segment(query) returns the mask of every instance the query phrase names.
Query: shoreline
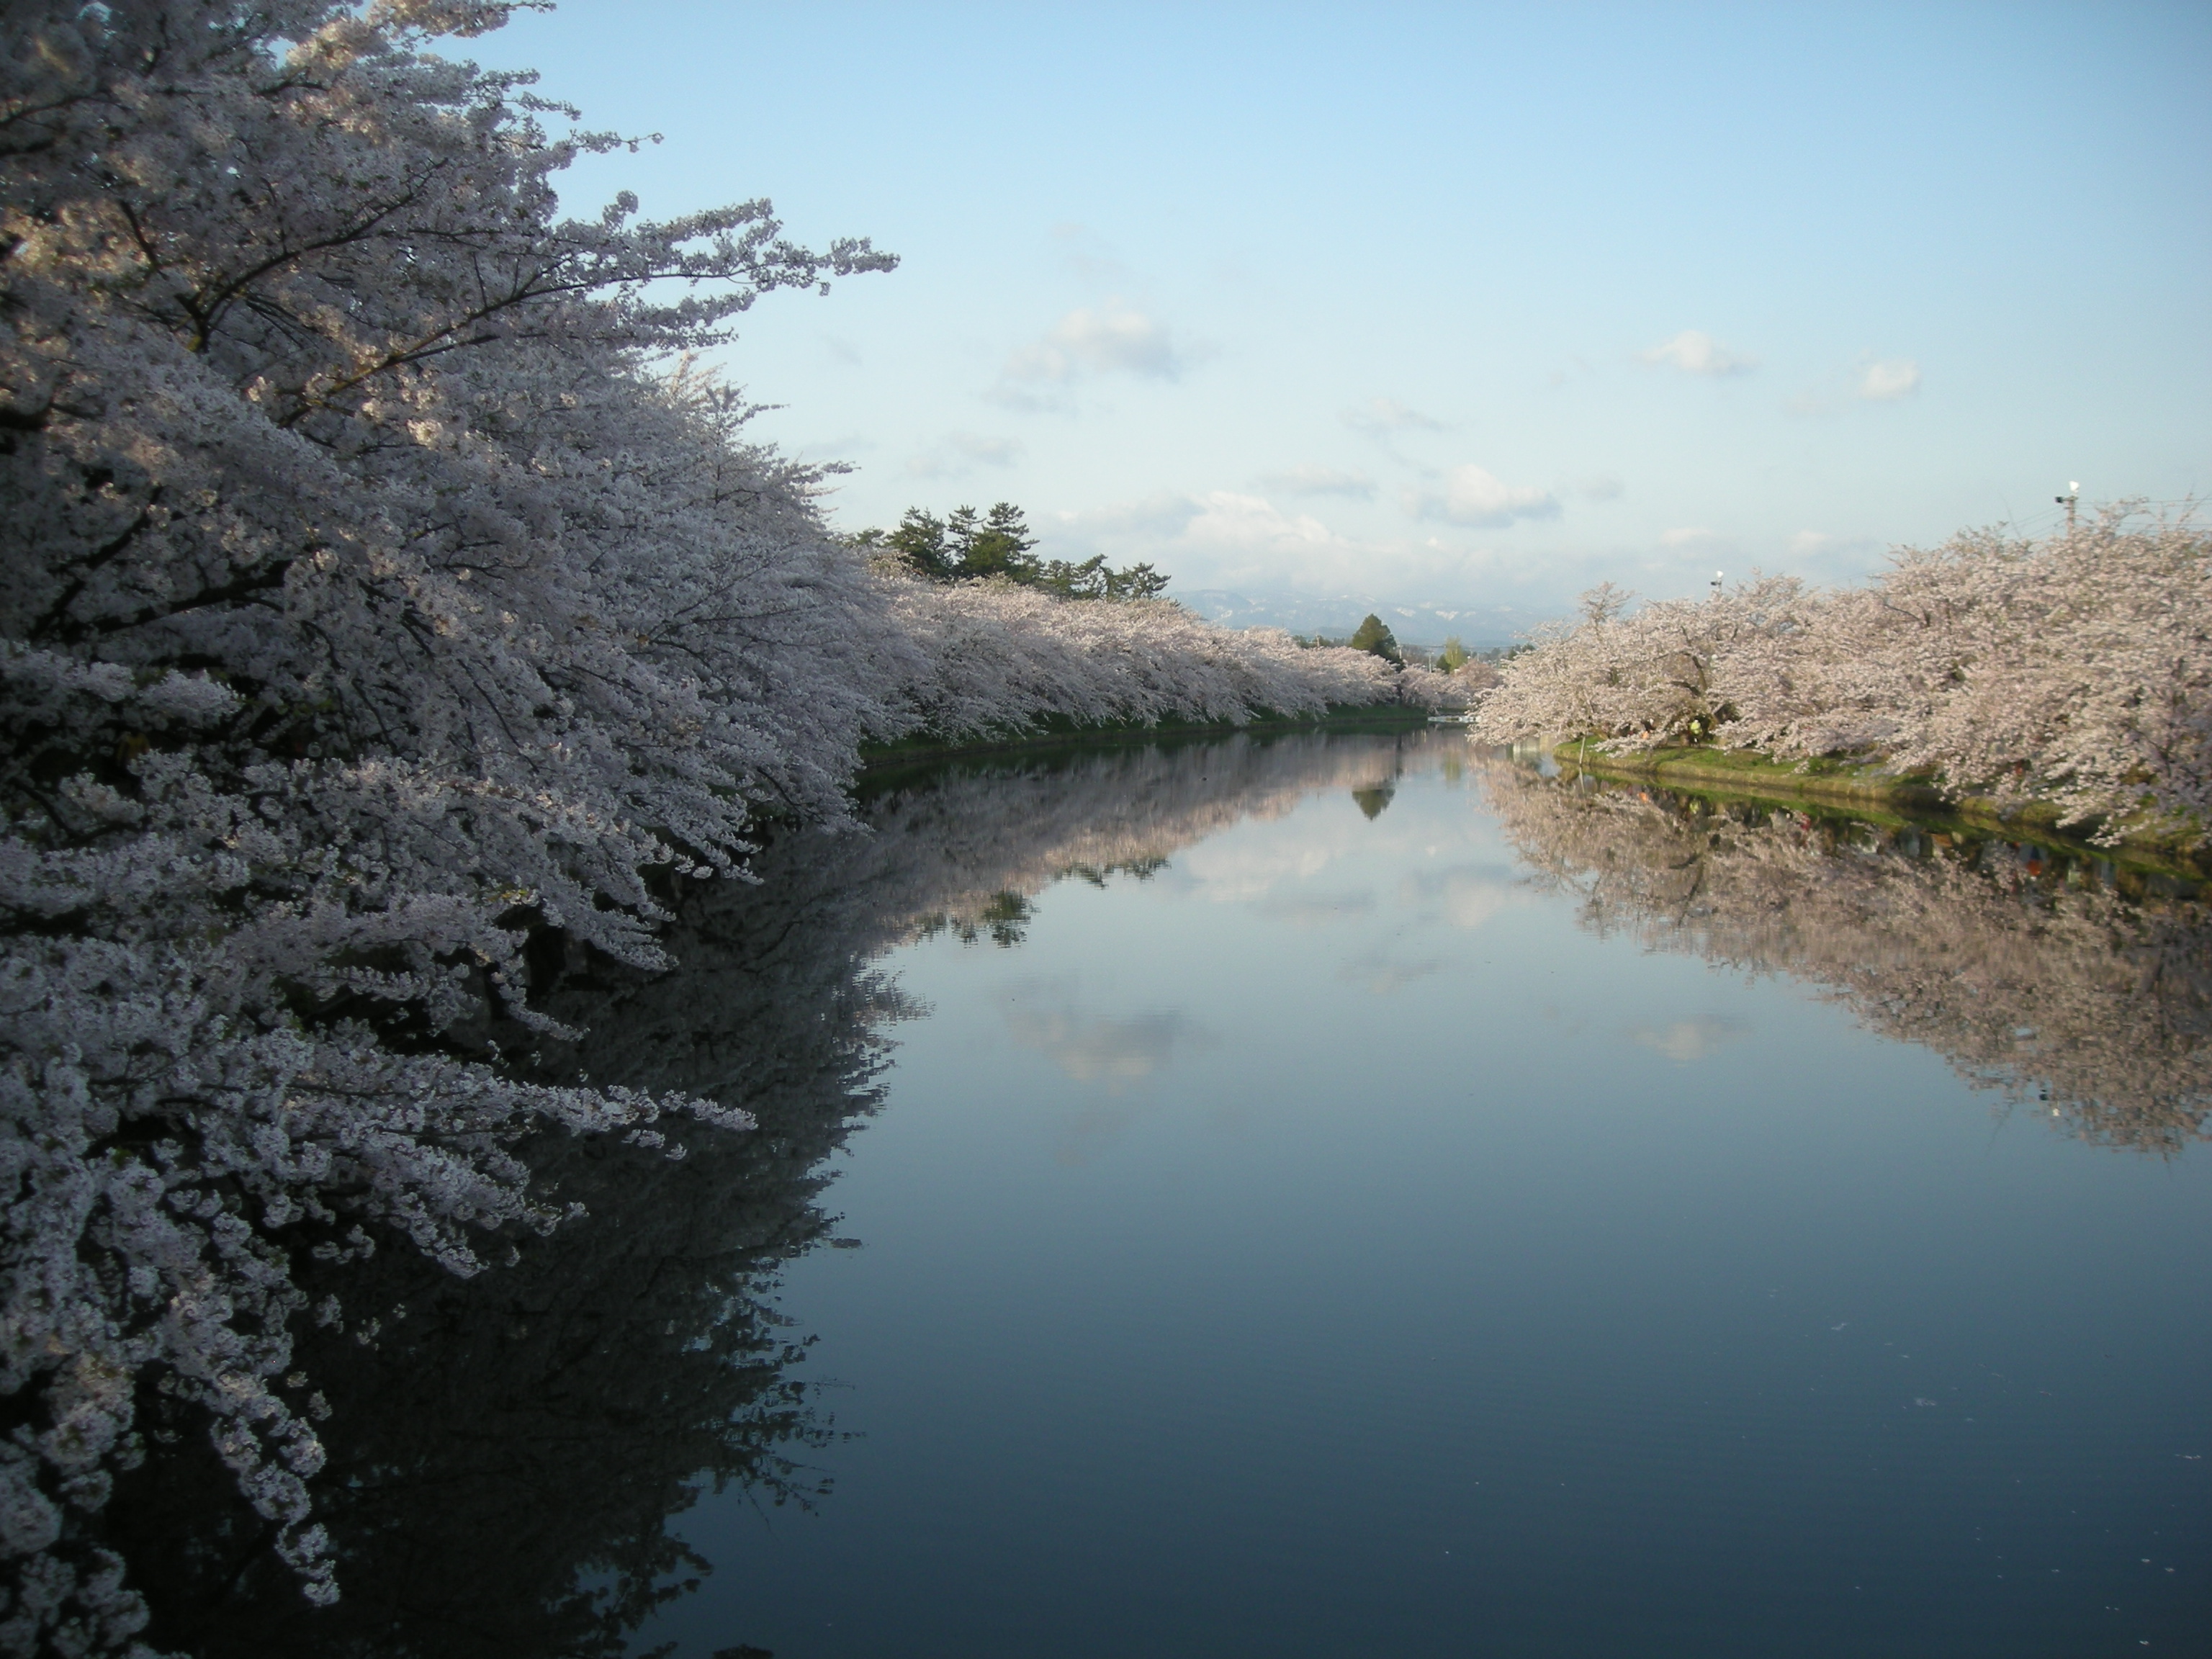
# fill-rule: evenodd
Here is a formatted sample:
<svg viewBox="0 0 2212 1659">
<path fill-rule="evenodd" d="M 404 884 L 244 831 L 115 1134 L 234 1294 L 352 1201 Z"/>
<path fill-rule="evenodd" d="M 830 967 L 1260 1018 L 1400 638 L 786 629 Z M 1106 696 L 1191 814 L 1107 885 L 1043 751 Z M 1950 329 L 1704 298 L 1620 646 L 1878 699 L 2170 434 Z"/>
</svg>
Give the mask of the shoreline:
<svg viewBox="0 0 2212 1659">
<path fill-rule="evenodd" d="M 1304 732 L 1396 732 L 1427 727 L 1431 710 L 1402 704 L 1333 705 L 1321 716 L 1260 717 L 1243 722 L 1191 720 L 1172 716 L 1150 723 L 1131 720 L 1085 725 L 1059 715 L 1023 732 L 964 738 L 920 736 L 887 744 L 862 745 L 860 755 L 862 775 L 908 763 L 951 757 L 1018 752 L 1097 744 L 1147 743 L 1163 738 L 1202 738 L 1241 733 L 1281 733 Z"/>
<path fill-rule="evenodd" d="M 1989 797 L 1947 795 L 1923 778 L 1887 774 L 1875 766 L 1831 761 L 1781 763 L 1753 751 L 1685 749 L 1627 755 L 1587 752 L 1583 744 L 1570 741 L 1550 750 L 1565 775 L 1580 772 L 1607 781 L 1651 783 L 1686 793 L 1847 811 L 1861 817 L 2036 843 L 2196 883 L 2212 878 L 2212 861 L 2203 850 L 2185 848 L 2169 837 L 2135 835 L 2112 847 L 2092 842 L 2094 822 L 2061 828 L 2059 809 L 2046 801 L 2029 800 L 2008 810 Z"/>
</svg>

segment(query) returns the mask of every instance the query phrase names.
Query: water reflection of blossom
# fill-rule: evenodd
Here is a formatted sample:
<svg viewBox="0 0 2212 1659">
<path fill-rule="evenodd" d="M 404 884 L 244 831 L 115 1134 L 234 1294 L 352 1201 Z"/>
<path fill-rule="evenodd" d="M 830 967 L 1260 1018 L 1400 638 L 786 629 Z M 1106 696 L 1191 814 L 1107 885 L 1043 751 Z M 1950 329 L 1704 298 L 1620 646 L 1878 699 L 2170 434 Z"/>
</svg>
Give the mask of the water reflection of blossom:
<svg viewBox="0 0 2212 1659">
<path fill-rule="evenodd" d="M 1785 975 L 1819 984 L 1872 1030 L 1936 1049 L 1970 1083 L 2047 1108 L 2087 1139 L 2166 1152 L 2204 1136 L 2212 1103 L 2212 934 L 2203 899 L 2083 858 L 1917 830 L 1830 823 L 1784 810 L 1674 799 L 1659 792 L 1575 788 L 1498 759 L 1481 772 L 1489 803 L 1541 887 L 1579 896 L 1585 927 L 1753 972 Z"/>
<path fill-rule="evenodd" d="M 347 1591 L 337 1607 L 310 1607 L 205 1433 L 175 1400 L 149 1389 L 141 1408 L 145 1455 L 124 1466 L 94 1544 L 118 1548 L 155 1607 L 154 1645 L 216 1659 L 270 1653 L 609 1656 L 704 1566 L 671 1522 L 705 1490 L 733 1482 L 763 1504 L 812 1502 L 823 1485 L 813 1456 L 836 1435 L 801 1366 L 805 1344 L 773 1301 L 782 1263 L 830 1239 L 836 1218 L 821 1204 L 835 1152 L 875 1106 L 894 1023 L 921 1012 L 879 969 L 886 951 L 935 929 L 1018 945 L 1033 896 L 1054 882 L 1148 879 L 1190 843 L 1249 816 L 1280 817 L 1309 794 L 1390 774 L 1392 744 L 1298 737 L 1022 759 L 879 790 L 862 806 L 868 834 L 785 833 L 754 860 L 760 882 L 687 884 L 663 940 L 678 969 L 649 975 L 547 935 L 535 974 L 545 1013 L 587 1034 L 574 1047 L 532 1030 L 495 1033 L 539 1078 L 694 1094 L 750 1112 L 756 1133 L 687 1133 L 690 1156 L 676 1164 L 600 1140 L 554 1137 L 526 1149 L 540 1188 L 584 1210 L 544 1238 L 515 1231 L 507 1264 L 464 1280 L 400 1249 L 353 1261 L 292 1262 L 303 1301 L 337 1288 L 385 1318 L 362 1346 L 350 1332 L 302 1330 L 297 1351 L 328 1397 L 327 1463 L 314 1486 Z M 1044 1027 L 1063 1068 L 1106 1085 L 1071 1127 L 1071 1157 L 1115 1132 L 1113 1089 L 1157 1072 L 1203 1035 L 1169 1016 Z"/>
</svg>

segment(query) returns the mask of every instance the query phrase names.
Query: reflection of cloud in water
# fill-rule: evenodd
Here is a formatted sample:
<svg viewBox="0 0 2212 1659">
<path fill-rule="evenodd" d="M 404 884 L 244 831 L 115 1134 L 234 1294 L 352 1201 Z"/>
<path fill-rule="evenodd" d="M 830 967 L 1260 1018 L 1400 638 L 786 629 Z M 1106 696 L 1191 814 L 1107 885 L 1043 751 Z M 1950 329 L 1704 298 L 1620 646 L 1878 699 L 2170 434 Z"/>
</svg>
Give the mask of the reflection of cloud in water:
<svg viewBox="0 0 2212 1659">
<path fill-rule="evenodd" d="M 1340 971 L 1338 977 L 1360 986 L 1373 994 L 1389 994 L 1413 982 L 1441 971 L 1451 964 L 1445 959 L 1434 957 L 1415 960 L 1393 960 L 1385 950 L 1370 952 L 1350 960 Z"/>
<path fill-rule="evenodd" d="M 1206 744 L 958 762 L 924 780 L 870 791 L 865 809 L 872 846 L 840 861 L 880 889 L 885 920 L 903 908 L 907 928 L 921 933 L 970 921 L 1007 894 L 1030 898 L 1068 873 L 1140 871 L 1197 900 L 1237 902 L 1261 897 L 1280 884 L 1318 873 L 1339 855 L 1373 848 L 1372 829 L 1354 816 L 1342 827 L 1344 847 L 1306 842 L 1291 848 L 1220 833 L 1244 822 L 1284 819 L 1313 793 L 1432 767 L 1437 752 L 1465 738 L 1418 732 L 1393 738 L 1322 734 L 1234 738 Z M 896 878 L 908 892 L 894 902 L 888 885 Z"/>
<path fill-rule="evenodd" d="M 1706 1017 L 1675 1022 L 1660 1029 L 1646 1026 L 1632 1027 L 1628 1033 L 1633 1041 L 1680 1063 L 1700 1060 L 1746 1035 L 1748 1028 L 1741 1021 L 1721 1017 Z"/>
<path fill-rule="evenodd" d="M 1372 913 L 1378 902 L 1372 890 L 1356 890 L 1335 894 L 1285 895 L 1267 898 L 1260 907 L 1264 914 L 1300 925 L 1320 925 L 1340 920 L 1345 915 Z"/>
<path fill-rule="evenodd" d="M 1410 908 L 1432 910 L 1455 927 L 1471 930 L 1481 927 L 1504 908 L 1523 901 L 1525 895 L 1510 867 L 1495 865 L 1459 866 L 1409 875 L 1401 882 L 1401 900 Z"/>
<path fill-rule="evenodd" d="M 1267 899 L 1279 887 L 1309 880 L 1322 873 L 1338 858 L 1352 849 L 1348 836 L 1340 846 L 1318 838 L 1204 844 L 1191 849 L 1178 860 L 1193 896 L 1216 902 L 1249 902 Z"/>
<path fill-rule="evenodd" d="M 1226 837 L 1194 846 L 1177 858 L 1176 865 L 1191 897 L 1215 902 L 1245 903 L 1268 902 L 1272 909 L 1277 895 L 1324 877 L 1342 862 L 1356 860 L 1364 870 L 1377 859 L 1424 852 L 1425 836 L 1432 833 L 1416 823 L 1394 835 L 1387 825 L 1375 825 L 1362 818 L 1322 816 L 1301 821 L 1295 834 Z M 1510 873 L 1500 869 L 1499 879 L 1510 880 Z"/>
<path fill-rule="evenodd" d="M 1016 1006 L 1006 1013 L 1009 1030 L 1018 1042 L 1047 1054 L 1072 1080 L 1103 1085 L 1110 1094 L 1164 1070 L 1176 1049 L 1212 1045 L 1213 1039 L 1177 1011 L 1152 1010 L 1125 1018 L 1087 1018 L 1075 1012 Z"/>
</svg>

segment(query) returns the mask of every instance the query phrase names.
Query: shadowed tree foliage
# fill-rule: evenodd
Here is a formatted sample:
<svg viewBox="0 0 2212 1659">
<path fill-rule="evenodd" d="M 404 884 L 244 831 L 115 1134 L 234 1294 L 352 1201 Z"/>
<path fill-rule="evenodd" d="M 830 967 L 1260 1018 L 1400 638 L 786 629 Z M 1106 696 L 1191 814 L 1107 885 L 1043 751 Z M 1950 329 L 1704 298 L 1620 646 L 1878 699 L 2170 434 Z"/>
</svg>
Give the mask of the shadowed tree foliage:
<svg viewBox="0 0 2212 1659">
<path fill-rule="evenodd" d="M 364 1332 L 302 1331 L 295 1358 L 320 1389 L 327 1459 L 313 1486 L 343 1595 L 334 1606 L 312 1606 L 188 1412 L 154 1386 L 138 1401 L 151 1452 L 100 1513 L 101 1540 L 121 1550 L 153 1609 L 152 1646 L 201 1659 L 614 1659 L 652 1613 L 708 1570 L 680 1541 L 681 1517 L 702 1491 L 735 1484 L 765 1506 L 817 1502 L 825 1487 L 814 1456 L 837 1432 L 803 1371 L 807 1338 L 788 1327 L 773 1303 L 782 1265 L 829 1239 L 837 1218 L 823 1206 L 828 1157 L 878 1103 L 887 1024 L 915 1012 L 872 965 L 891 945 L 941 932 L 981 945 L 1018 945 L 1036 893 L 1055 881 L 1150 877 L 1182 845 L 1250 815 L 1274 816 L 1316 789 L 1349 787 L 1391 768 L 1398 746 L 1370 739 L 1300 736 L 973 763 L 872 792 L 865 836 L 789 827 L 756 856 L 760 884 L 672 883 L 665 941 L 680 969 L 651 975 L 542 928 L 528 945 L 541 1009 L 586 1035 L 565 1045 L 515 1026 L 489 1031 L 529 1076 L 706 1096 L 751 1113 L 759 1127 L 742 1133 L 690 1129 L 682 1161 L 645 1156 L 609 1137 L 547 1137 L 524 1148 L 540 1190 L 587 1211 L 544 1237 L 508 1230 L 483 1273 L 461 1279 L 381 1236 L 370 1261 L 301 1272 L 310 1302 L 340 1280 L 353 1309 L 380 1316 Z"/>
<path fill-rule="evenodd" d="M 158 1455 L 126 1480 L 106 1515 L 156 1613 L 147 1636 L 157 1647 L 212 1659 L 278 1655 L 611 1659 L 644 1617 L 705 1569 L 671 1530 L 701 1492 L 738 1482 L 767 1504 L 813 1502 L 825 1489 L 807 1458 L 835 1433 L 798 1370 L 806 1346 L 771 1305 L 781 1265 L 827 1237 L 824 1160 L 876 1102 L 880 1023 L 905 1011 L 864 962 L 877 936 L 820 890 L 822 841 L 794 835 L 763 857 L 767 886 L 702 883 L 685 895 L 669 941 L 686 966 L 654 978 L 546 935 L 557 954 L 547 1007 L 593 1033 L 574 1048 L 541 1042 L 535 1068 L 545 1074 L 713 1093 L 755 1113 L 760 1127 L 745 1134 L 695 1132 L 680 1163 L 649 1158 L 605 1139 L 548 1139 L 529 1150 L 538 1182 L 589 1213 L 544 1237 L 520 1238 L 514 1262 L 463 1280 L 400 1249 L 346 1271 L 353 1305 L 386 1309 L 369 1346 L 329 1332 L 301 1338 L 300 1364 L 323 1382 L 330 1460 L 316 1482 L 344 1595 L 334 1607 L 313 1607 L 270 1548 L 270 1528 L 234 1495 L 229 1475 L 184 1414 L 150 1388 L 142 1405 Z"/>
</svg>

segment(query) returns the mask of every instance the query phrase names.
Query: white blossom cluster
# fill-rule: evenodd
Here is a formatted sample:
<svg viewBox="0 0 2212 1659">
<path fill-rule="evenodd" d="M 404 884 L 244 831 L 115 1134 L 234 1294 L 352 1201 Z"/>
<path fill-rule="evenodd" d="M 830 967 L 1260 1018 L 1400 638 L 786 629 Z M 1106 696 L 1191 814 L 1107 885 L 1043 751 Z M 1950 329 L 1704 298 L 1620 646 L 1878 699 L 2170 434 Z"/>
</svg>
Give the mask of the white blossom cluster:
<svg viewBox="0 0 2212 1659">
<path fill-rule="evenodd" d="M 313 1598 L 337 1593 L 326 1540 L 309 1513 L 321 1395 L 290 1364 L 299 1321 L 375 1338 L 374 1311 L 304 1301 L 292 1264 L 349 1261 L 399 1239 L 460 1273 L 566 1213 L 557 1194 L 533 1193 L 517 1144 L 544 1131 L 614 1133 L 675 1156 L 665 1114 L 741 1127 L 747 1115 L 689 1097 L 520 1083 L 482 1037 L 492 1018 L 558 1036 L 527 1000 L 527 928 L 653 968 L 668 879 L 744 872 L 755 817 L 842 818 L 861 743 L 930 724 L 965 730 L 1180 714 L 1227 720 L 1401 695 L 1380 664 L 1208 628 L 1165 606 L 1064 605 L 982 587 L 916 595 L 825 530 L 811 472 L 746 441 L 743 401 L 686 363 L 763 293 L 891 265 L 864 240 L 795 247 L 763 201 L 650 223 L 627 195 L 596 218 L 562 217 L 551 180 L 607 136 L 553 136 L 526 81 L 433 56 L 430 41 L 503 23 L 501 0 L 17 1 L 0 15 L 0 1651 L 128 1650 L 148 1615 L 96 1529 L 113 1472 L 146 1455 L 135 1403 L 153 1389 L 189 1401 Z"/>
<path fill-rule="evenodd" d="M 1243 724 L 1255 714 L 1317 717 L 1330 705 L 1407 702 L 1430 707 L 1450 699 L 1444 676 L 1425 669 L 1401 670 L 1377 655 L 1342 647 L 1306 648 L 1280 629 L 1228 630 L 1205 622 L 1170 601 L 1067 602 L 1032 588 L 1004 582 L 931 583 L 886 572 L 879 575 L 909 657 L 887 665 L 896 677 L 886 689 L 913 726 L 948 736 L 1018 728 L 1057 714 L 1086 723 L 1154 722 L 1164 718 Z"/>
<path fill-rule="evenodd" d="M 1819 592 L 1790 578 L 1759 577 L 1703 601 L 1669 601 L 1628 610 L 1628 596 L 1607 585 L 1584 596 L 1583 616 L 1509 663 L 1478 714 L 1478 735 L 1492 741 L 1587 735 L 1626 750 L 1701 741 L 1800 759 L 1838 755 L 1935 777 L 1954 793 L 2054 800 L 2071 823 L 2194 828 L 2212 823 L 2212 538 L 2185 520 L 2131 529 L 2126 509 L 2114 508 L 2070 533 L 2033 543 L 1989 533 L 1963 534 L 1935 550 L 1901 550 L 1878 580 L 1861 588 Z"/>
</svg>

